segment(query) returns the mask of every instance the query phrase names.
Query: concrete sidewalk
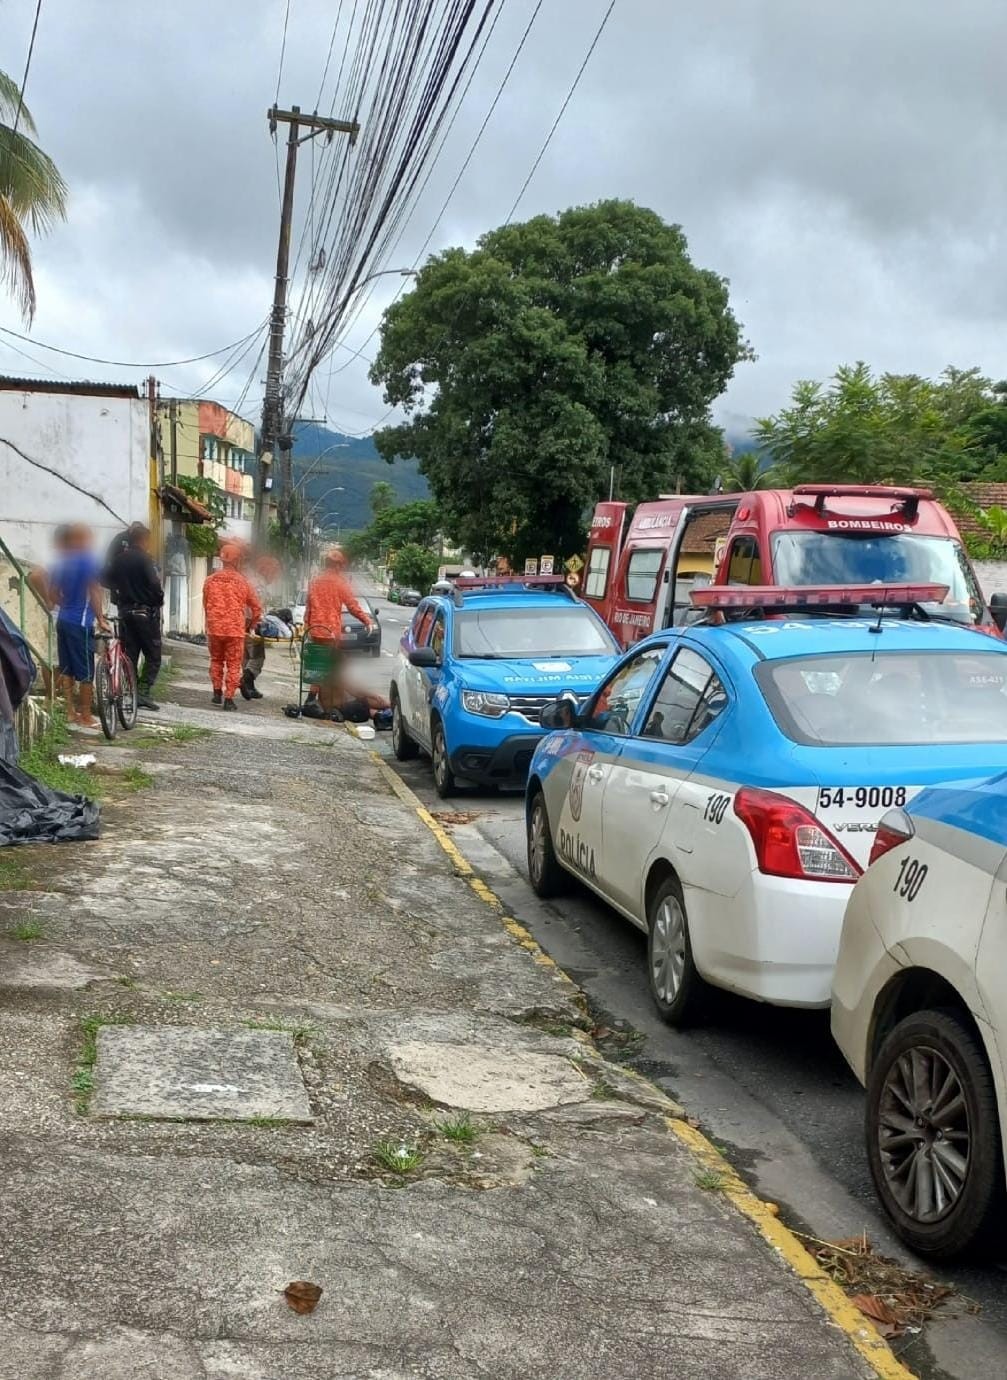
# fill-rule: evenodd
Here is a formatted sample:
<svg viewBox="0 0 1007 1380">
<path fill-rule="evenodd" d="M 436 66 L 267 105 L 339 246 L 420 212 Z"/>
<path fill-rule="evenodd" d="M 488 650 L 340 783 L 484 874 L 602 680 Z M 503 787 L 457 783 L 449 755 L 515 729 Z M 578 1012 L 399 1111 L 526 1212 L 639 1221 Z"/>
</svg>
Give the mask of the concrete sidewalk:
<svg viewBox="0 0 1007 1380">
<path fill-rule="evenodd" d="M 647 1380 L 668 1377 L 835 1380 L 902 1373 L 868 1330 L 828 1312 L 737 1204 L 734 1182 L 668 1126 L 678 1109 L 598 1055 L 584 1035 L 577 990 L 511 932 L 364 747 L 338 728 L 283 719 L 276 698 L 227 717 L 209 706 L 202 649 L 175 644 L 176 682 L 155 744 L 144 726 L 99 755 L 104 762 L 142 761 L 154 787 L 108 808 L 99 843 L 18 851 L 20 891 L 0 892 L 0 927 L 41 926 L 39 941 L 0 940 L 0 1033 L 7 1061 L 0 1093 L 0 1169 L 5 1244 L 0 1256 L 0 1380 L 407 1380 Z M 315 1281 L 325 1292 L 310 1316 L 290 1310 L 282 1293 L 291 1280 Z M 166 736 L 165 724 L 180 721 L 217 730 L 199 741 Z M 830 1307 L 829 1286 L 811 1281 Z"/>
</svg>

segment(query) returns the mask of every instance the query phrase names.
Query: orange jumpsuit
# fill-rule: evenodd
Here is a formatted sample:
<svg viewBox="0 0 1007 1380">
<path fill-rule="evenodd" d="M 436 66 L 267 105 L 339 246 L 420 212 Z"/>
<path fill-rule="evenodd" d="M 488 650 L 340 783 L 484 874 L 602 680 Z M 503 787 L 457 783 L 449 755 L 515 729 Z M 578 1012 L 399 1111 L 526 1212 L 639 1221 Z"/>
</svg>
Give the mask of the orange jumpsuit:
<svg viewBox="0 0 1007 1380">
<path fill-rule="evenodd" d="M 246 578 L 236 569 L 226 567 L 208 576 L 203 587 L 203 602 L 210 657 L 210 676 L 214 691 L 220 691 L 226 699 L 233 699 L 240 681 L 247 626 L 260 620 L 263 610 L 254 590 Z"/>
<path fill-rule="evenodd" d="M 311 640 L 317 642 L 341 640 L 344 607 L 369 628 L 372 624 L 372 618 L 356 598 L 348 582 L 337 570 L 326 570 L 315 577 L 309 584 L 305 613 L 305 629 Z"/>
</svg>

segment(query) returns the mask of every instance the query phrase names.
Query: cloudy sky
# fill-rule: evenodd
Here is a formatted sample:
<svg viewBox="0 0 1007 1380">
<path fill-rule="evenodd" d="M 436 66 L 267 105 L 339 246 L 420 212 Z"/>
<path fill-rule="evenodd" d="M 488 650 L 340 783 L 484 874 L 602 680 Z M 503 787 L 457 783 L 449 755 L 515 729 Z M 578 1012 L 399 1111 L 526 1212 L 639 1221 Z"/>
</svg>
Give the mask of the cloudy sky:
<svg viewBox="0 0 1007 1380">
<path fill-rule="evenodd" d="M 611 196 L 631 197 L 684 226 L 695 261 L 730 278 L 734 307 L 759 358 L 741 367 L 715 413 L 732 429 L 783 404 L 795 377 L 823 377 L 841 363 L 863 357 L 878 368 L 932 374 L 951 362 L 1007 376 L 1007 289 L 1000 238 L 1007 216 L 1007 93 L 1001 69 L 1007 46 L 1007 6 L 996 0 L 848 0 L 840 6 L 797 0 L 618 0 L 593 58 L 519 209 L 519 217 Z M 118 360 L 156 362 L 202 354 L 245 336 L 265 319 L 270 306 L 278 215 L 277 160 L 264 115 L 276 92 L 285 0 L 44 0 L 25 100 L 72 191 L 67 224 L 35 246 L 39 308 L 31 333 L 39 341 Z M 429 242 L 431 250 L 465 243 L 505 219 L 608 6 L 608 0 L 546 0 L 471 165 Z M 500 22 L 425 190 L 386 265 L 410 265 L 431 228 L 536 4 L 534 0 L 504 0 Z M 315 106 L 339 0 L 291 0 L 279 104 Z M 386 410 L 361 360 L 342 347 L 317 375 L 311 411 L 342 431 L 367 432 Z M 48 372 L 11 350 L 13 344 L 64 376 L 134 379 L 146 371 L 86 365 L 1 336 L 0 371 L 17 374 Z M 36 0 L 0 0 L 0 67 L 21 79 Z M 373 353 L 371 334 L 399 280 L 374 283 L 345 346 Z M 213 390 L 231 404 L 251 377 L 243 411 L 256 417 L 263 377 L 252 352 Z M 167 386 L 185 392 L 203 386 L 218 366 L 213 362 L 157 371 Z M 306 211 L 312 153 L 303 152 L 298 209 Z M 0 299 L 0 325 L 24 331 L 12 304 Z M 334 59 L 319 108 L 333 102 Z"/>
</svg>

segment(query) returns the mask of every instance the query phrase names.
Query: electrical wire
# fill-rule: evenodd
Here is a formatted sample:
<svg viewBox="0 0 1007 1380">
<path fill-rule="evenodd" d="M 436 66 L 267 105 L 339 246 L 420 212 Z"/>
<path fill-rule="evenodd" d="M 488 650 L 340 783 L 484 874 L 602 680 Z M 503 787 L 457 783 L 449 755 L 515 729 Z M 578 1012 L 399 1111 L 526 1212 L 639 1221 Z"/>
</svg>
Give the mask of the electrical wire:
<svg viewBox="0 0 1007 1380">
<path fill-rule="evenodd" d="M 176 360 L 147 363 L 140 362 L 108 359 L 70 351 L 21 334 L 8 328 L 0 327 L 1 333 L 59 355 L 88 362 L 115 367 L 153 369 L 175 367 L 204 361 L 226 353 L 256 337 L 268 322 L 268 318 L 249 334 L 236 341 L 199 356 Z"/>
<path fill-rule="evenodd" d="M 278 104 L 283 70 L 289 20 L 291 5 L 291 0 L 286 0 L 281 43 L 276 89 L 276 94 L 274 104 Z"/>
<path fill-rule="evenodd" d="M 604 14 L 590 46 L 562 105 L 508 215 L 505 225 L 509 225 L 552 140 L 600 39 L 615 6 L 616 0 L 611 0 Z"/>
<path fill-rule="evenodd" d="M 42 0 L 37 0 L 36 8 L 30 38 L 25 67 L 19 93 L 19 98 L 12 133 L 17 133 L 23 108 L 25 91 L 32 60 L 39 20 Z"/>
</svg>

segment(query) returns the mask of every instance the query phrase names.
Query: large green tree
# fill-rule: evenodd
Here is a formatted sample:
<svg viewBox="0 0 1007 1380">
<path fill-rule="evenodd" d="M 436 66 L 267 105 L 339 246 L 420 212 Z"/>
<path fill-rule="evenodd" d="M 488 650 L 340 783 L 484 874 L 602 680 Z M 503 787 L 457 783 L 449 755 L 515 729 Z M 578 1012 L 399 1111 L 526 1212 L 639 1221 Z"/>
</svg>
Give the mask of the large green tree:
<svg viewBox="0 0 1007 1380">
<path fill-rule="evenodd" d="M 0 273 L 28 322 L 34 317 L 36 301 L 29 233 L 42 234 L 65 215 L 67 188 L 54 163 L 34 142 L 36 130 L 31 114 L 21 101 L 19 84 L 0 71 Z"/>
<path fill-rule="evenodd" d="M 611 478 L 619 497 L 633 502 L 665 490 L 707 488 L 723 457 L 723 439 L 709 421 L 709 407 L 747 352 L 722 278 L 691 263 L 682 231 L 653 212 L 624 201 L 608 201 L 503 227 L 483 235 L 473 252 L 453 248 L 428 260 L 411 291 L 387 311 L 371 380 L 383 385 L 387 402 L 405 409 L 407 421 L 376 433 L 375 443 L 387 460 L 416 455 L 439 506 L 446 534 L 480 557 L 503 553 L 515 560 L 545 551 L 564 556 L 584 546 L 584 511 L 608 492 Z"/>
</svg>

